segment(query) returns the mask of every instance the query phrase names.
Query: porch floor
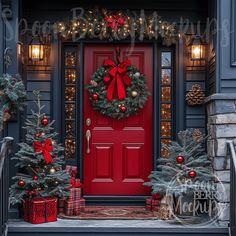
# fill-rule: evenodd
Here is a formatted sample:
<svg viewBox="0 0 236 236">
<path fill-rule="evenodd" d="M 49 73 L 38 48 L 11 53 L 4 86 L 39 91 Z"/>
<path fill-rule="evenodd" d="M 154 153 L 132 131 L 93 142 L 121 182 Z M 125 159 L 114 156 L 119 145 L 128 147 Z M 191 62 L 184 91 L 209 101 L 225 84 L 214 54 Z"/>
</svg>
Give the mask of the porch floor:
<svg viewBox="0 0 236 236">
<path fill-rule="evenodd" d="M 174 235 L 190 234 L 209 235 L 227 235 L 227 228 L 220 227 L 216 223 L 212 224 L 203 226 L 195 225 L 183 225 L 160 220 L 66 220 L 58 219 L 58 221 L 49 223 L 35 225 L 19 220 L 11 220 L 9 223 L 9 231 L 10 235 L 13 234 L 30 233 L 44 233 L 48 232 L 55 233 L 96 233 L 96 232 L 103 233 L 135 233 L 156 233 L 160 234 L 168 232 L 168 235 L 173 235 L 170 233 L 174 233 Z"/>
</svg>

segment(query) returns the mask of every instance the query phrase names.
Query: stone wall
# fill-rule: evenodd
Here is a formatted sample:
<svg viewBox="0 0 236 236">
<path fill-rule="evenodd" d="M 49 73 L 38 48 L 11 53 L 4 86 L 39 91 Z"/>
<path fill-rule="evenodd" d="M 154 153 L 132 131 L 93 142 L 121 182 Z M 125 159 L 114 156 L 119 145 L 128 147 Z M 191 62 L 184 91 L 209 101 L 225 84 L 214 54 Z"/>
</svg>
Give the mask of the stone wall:
<svg viewBox="0 0 236 236">
<path fill-rule="evenodd" d="M 230 214 L 230 156 L 227 147 L 226 139 L 233 139 L 236 145 L 236 94 L 214 94 L 206 99 L 208 119 L 208 132 L 209 136 L 208 143 L 208 156 L 212 159 L 213 163 L 214 172 L 219 178 L 223 184 L 225 189 L 225 194 L 222 195 L 219 200 L 219 205 L 222 209 L 221 213 L 219 217 L 219 223 L 224 226 L 227 226 L 229 220 Z M 218 190 L 222 186 L 218 183 Z"/>
</svg>

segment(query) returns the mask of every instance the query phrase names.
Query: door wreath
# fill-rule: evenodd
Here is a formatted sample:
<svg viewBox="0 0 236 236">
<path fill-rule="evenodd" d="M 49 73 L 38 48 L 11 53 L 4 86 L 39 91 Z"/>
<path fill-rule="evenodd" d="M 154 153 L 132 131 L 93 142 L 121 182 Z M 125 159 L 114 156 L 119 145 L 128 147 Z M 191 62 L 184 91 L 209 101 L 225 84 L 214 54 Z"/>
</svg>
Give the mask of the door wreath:
<svg viewBox="0 0 236 236">
<path fill-rule="evenodd" d="M 135 114 L 141 109 L 143 108 L 148 99 L 149 93 L 146 83 L 145 76 L 133 65 L 129 59 L 127 59 L 121 62 L 119 56 L 119 50 L 116 50 L 117 54 L 116 60 L 110 59 L 106 59 L 101 67 L 100 66 L 94 74 L 93 74 L 90 82 L 87 87 L 89 94 L 92 107 L 95 111 L 99 111 L 102 115 L 114 118 L 119 119 L 125 118 Z"/>
</svg>

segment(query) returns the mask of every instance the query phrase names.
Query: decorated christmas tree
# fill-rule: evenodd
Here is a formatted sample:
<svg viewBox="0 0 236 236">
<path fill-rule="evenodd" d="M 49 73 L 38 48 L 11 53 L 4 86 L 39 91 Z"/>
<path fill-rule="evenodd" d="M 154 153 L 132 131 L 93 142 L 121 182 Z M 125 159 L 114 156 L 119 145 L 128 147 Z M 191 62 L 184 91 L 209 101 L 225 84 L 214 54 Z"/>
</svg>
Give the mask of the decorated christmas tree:
<svg viewBox="0 0 236 236">
<path fill-rule="evenodd" d="M 163 145 L 163 148 L 168 152 L 168 157 L 160 157 L 157 161 L 157 170 L 152 172 L 149 177 L 150 181 L 144 184 L 152 187 L 153 194 L 158 193 L 164 196 L 169 194 L 173 194 L 177 196 L 186 193 L 190 193 L 193 191 L 198 190 L 201 183 L 208 183 L 206 187 L 211 188 L 214 186 L 213 183 L 214 178 L 212 172 L 211 162 L 208 157 L 205 151 L 204 143 L 205 139 L 201 134 L 199 130 L 188 129 L 190 130 L 181 131 L 178 133 L 178 137 L 177 141 L 173 141 L 169 144 Z"/>
<path fill-rule="evenodd" d="M 57 133 L 53 131 L 53 121 L 49 123 L 49 120 L 42 111 L 45 106 L 41 106 L 40 99 L 40 95 L 38 91 L 33 91 L 37 99 L 35 101 L 37 108 L 37 112 L 32 111 L 32 116 L 26 120 L 25 127 L 23 127 L 26 131 L 26 142 L 19 143 L 20 149 L 13 158 L 18 161 L 16 165 L 19 169 L 19 173 L 12 179 L 16 182 L 10 187 L 10 203 L 12 204 L 21 203 L 25 198 L 57 196 L 59 197 L 64 196 L 68 196 L 68 190 L 70 177 L 62 167 L 64 163 L 63 148 L 56 140 Z"/>
</svg>

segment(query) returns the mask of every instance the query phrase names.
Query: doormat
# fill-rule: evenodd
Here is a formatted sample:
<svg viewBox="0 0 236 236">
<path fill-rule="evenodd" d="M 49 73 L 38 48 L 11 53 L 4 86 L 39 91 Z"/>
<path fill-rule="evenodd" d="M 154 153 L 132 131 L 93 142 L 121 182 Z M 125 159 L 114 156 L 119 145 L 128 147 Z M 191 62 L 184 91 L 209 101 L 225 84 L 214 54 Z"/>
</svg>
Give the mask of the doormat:
<svg viewBox="0 0 236 236">
<path fill-rule="evenodd" d="M 87 220 L 103 220 L 107 219 L 112 220 L 118 219 L 121 220 L 125 220 L 125 219 L 129 220 L 133 219 L 134 220 L 146 220 L 151 219 L 149 220 L 157 219 L 157 212 L 154 212 L 146 210 L 145 207 L 134 206 L 130 207 L 122 206 L 87 206 L 83 212 L 78 216 L 67 216 L 62 213 L 58 217 L 62 219 Z"/>
</svg>

